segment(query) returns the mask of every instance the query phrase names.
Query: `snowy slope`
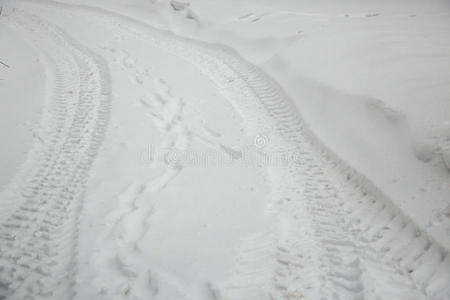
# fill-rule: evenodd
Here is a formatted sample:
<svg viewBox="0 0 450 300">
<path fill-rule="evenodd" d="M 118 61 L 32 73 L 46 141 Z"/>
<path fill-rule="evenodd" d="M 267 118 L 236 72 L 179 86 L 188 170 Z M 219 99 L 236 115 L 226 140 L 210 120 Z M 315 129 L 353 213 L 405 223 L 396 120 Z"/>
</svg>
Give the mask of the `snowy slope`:
<svg viewBox="0 0 450 300">
<path fill-rule="evenodd" d="M 448 68 L 446 4 L 437 2 L 422 11 L 429 27 L 421 29 L 411 16 L 419 5 L 404 11 L 405 4 L 370 6 L 349 2 L 344 5 L 299 3 L 210 2 L 120 1 L 64 1 L 2 1 L 1 39 L 9 42 L 9 49 L 3 50 L 12 63 L 30 59 L 33 73 L 22 67 L 4 79 L 15 83 L 1 89 L 1 96 L 20 100 L 35 94 L 42 103 L 31 110 L 43 112 L 32 146 L 22 143 L 19 149 L 30 149 L 26 159 L 18 157 L 15 166 L 25 161 L 12 181 L 2 189 L 0 211 L 0 299 L 406 299 L 449 299 L 450 268 L 448 218 L 449 175 L 445 162 L 447 135 Z M 389 63 L 393 51 L 367 51 L 387 41 L 384 36 L 376 38 L 382 27 L 395 42 L 408 22 L 425 32 L 436 29 L 429 58 L 422 65 L 399 53 L 399 64 Z M 424 86 L 406 103 L 411 71 L 422 66 L 427 70 L 417 75 Z M 432 124 L 419 114 L 422 98 L 435 94 L 436 98 L 426 109 Z M 28 80 L 39 71 L 28 92 L 18 91 L 19 80 Z M 420 43 L 419 33 L 400 45 Z M 7 121 L 17 124 L 31 117 L 24 112 L 20 119 Z M 380 69 L 364 73 L 363 64 Z M 394 83 L 382 75 L 393 71 Z M 337 45 L 332 55 L 323 48 Z M 418 49 L 410 57 L 424 56 Z M 5 108 L 24 106 L 18 102 Z M 369 52 L 373 60 L 364 62 Z M 342 42 L 335 38 L 342 31 Z M 14 56 L 11 47 L 20 49 Z"/>
<path fill-rule="evenodd" d="M 342 159 L 357 169 L 384 191 L 399 206 L 422 227 L 446 245 L 450 245 L 448 222 L 441 222 L 441 217 L 449 207 L 450 186 L 449 182 L 450 114 L 450 88 L 448 71 L 450 67 L 450 43 L 447 37 L 450 31 L 450 6 L 447 1 L 358 1 L 348 0 L 337 4 L 333 1 L 260 1 L 256 4 L 250 1 L 147 1 L 125 2 L 118 0 L 104 4 L 100 0 L 96 5 L 105 5 L 116 11 L 136 18 L 155 27 L 193 38 L 231 46 L 248 60 L 261 67 L 279 83 L 299 109 L 301 114 L 317 136 Z"/>
</svg>

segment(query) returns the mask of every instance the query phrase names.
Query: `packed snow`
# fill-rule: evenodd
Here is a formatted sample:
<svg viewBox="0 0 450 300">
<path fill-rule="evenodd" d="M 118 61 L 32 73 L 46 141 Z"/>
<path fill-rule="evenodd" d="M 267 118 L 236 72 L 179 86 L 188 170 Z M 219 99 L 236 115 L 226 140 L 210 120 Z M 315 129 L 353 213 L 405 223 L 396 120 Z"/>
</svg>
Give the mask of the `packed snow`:
<svg viewBox="0 0 450 300">
<path fill-rule="evenodd" d="M 404 299 L 450 299 L 450 2 L 443 0 L 343 0 L 276 0 L 0 0 L 0 299 L 130 299 L 185 300 Z"/>
</svg>

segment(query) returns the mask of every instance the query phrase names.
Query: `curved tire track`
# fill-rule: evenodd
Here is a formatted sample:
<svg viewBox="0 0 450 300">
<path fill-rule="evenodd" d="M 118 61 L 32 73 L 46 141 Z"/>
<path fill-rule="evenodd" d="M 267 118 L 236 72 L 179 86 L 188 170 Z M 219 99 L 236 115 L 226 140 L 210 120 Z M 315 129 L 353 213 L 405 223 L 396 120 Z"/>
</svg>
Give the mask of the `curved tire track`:
<svg viewBox="0 0 450 300">
<path fill-rule="evenodd" d="M 42 298 L 65 299 L 73 297 L 72 278 L 75 271 L 75 247 L 77 236 L 77 221 L 89 169 L 98 152 L 107 126 L 110 101 L 110 90 L 108 69 L 102 59 L 72 39 L 60 29 L 46 21 L 20 10 L 13 9 L 8 18 L 41 49 L 47 58 L 54 80 L 52 99 L 43 120 L 40 135 L 43 143 L 35 147 L 31 169 L 21 187 L 22 193 L 13 200 L 15 204 L 8 207 L 8 214 L 2 220 L 0 230 L 0 299 L 31 299 Z"/>
<path fill-rule="evenodd" d="M 104 24 L 147 42 L 151 42 L 192 63 L 205 73 L 246 120 L 249 134 L 256 135 L 263 133 L 273 142 L 263 150 L 267 153 L 280 150 L 293 154 L 300 153 L 302 160 L 285 167 L 268 167 L 273 191 L 271 198 L 275 213 L 280 217 L 280 228 L 275 243 L 250 242 L 250 246 L 237 268 L 237 278 L 243 273 L 256 274 L 260 272 L 272 274 L 256 284 L 257 292 L 248 292 L 256 299 L 299 299 L 309 294 L 324 298 L 336 298 L 355 299 L 393 296 L 405 299 L 417 298 L 450 299 L 450 292 L 447 285 L 450 271 L 448 251 L 418 226 L 369 180 L 348 165 L 333 153 L 310 131 L 289 99 L 275 83 L 257 68 L 241 58 L 231 50 L 174 36 L 127 17 L 96 8 L 81 6 L 56 4 L 102 20 Z M 250 287 L 254 290 L 255 283 L 237 279 L 238 289 L 227 299 L 238 299 L 244 297 Z M 257 253 L 267 253 L 266 267 L 255 271 L 255 264 L 248 264 L 261 256 Z M 308 277 L 310 272 L 317 280 L 305 287 L 298 283 L 301 277 Z M 370 278 L 379 278 L 380 274 L 388 279 L 379 285 Z M 47 5 L 57 5 L 46 0 Z M 388 292 L 382 290 L 386 287 L 390 287 Z M 288 261 L 279 257 L 289 257 Z M 309 266 L 300 271 L 304 265 Z"/>
</svg>

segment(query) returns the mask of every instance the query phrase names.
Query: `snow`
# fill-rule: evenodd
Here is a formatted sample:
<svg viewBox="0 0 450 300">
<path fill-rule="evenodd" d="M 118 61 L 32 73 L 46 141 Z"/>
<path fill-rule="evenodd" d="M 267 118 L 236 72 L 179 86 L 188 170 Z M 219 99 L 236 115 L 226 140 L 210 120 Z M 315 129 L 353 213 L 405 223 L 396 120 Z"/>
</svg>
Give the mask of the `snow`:
<svg viewBox="0 0 450 300">
<path fill-rule="evenodd" d="M 0 152 L 0 161 L 2 168 L 0 175 L 0 186 L 5 185 L 12 178 L 26 158 L 27 149 L 31 147 L 33 136 L 36 137 L 33 128 L 38 128 L 39 116 L 42 105 L 45 98 L 45 89 L 46 85 L 45 81 L 44 70 L 39 62 L 39 58 L 32 46 L 22 39 L 10 28 L 6 26 L 1 26 L 0 31 L 0 50 L 1 56 L 0 61 L 4 62 L 8 66 L 0 65 L 0 97 L 2 100 L 0 103 L 0 138 L 2 145 Z"/>
<path fill-rule="evenodd" d="M 447 1 L 305 1 L 266 1 L 64 0 L 59 1 L 0 1 L 0 59 L 11 67 L 0 67 L 0 129 L 2 139 L 0 185 L 0 299 L 230 299 L 450 299 L 450 254 L 450 181 L 450 39 L 450 6 Z"/>
</svg>

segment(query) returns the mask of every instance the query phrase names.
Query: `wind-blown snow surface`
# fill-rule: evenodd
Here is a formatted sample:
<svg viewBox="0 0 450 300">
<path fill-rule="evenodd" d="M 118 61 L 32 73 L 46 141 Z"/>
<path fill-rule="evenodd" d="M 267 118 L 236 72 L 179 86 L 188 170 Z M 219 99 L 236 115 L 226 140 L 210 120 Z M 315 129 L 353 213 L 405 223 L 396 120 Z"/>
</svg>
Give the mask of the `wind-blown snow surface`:
<svg viewBox="0 0 450 300">
<path fill-rule="evenodd" d="M 34 130 L 26 159 L 17 156 L 3 176 L 12 180 L 0 193 L 0 299 L 430 299 L 450 299 L 450 248 L 448 151 L 449 147 L 449 13 L 448 4 L 436 2 L 420 6 L 420 2 L 367 3 L 347 1 L 343 4 L 296 2 L 215 2 L 197 0 L 190 3 L 175 1 L 64 1 L 2 1 L 0 58 L 12 64 L 0 74 L 2 107 L 18 111 L 26 97 L 38 97 L 40 104 L 27 111 L 42 112 L 39 129 Z M 19 119 L 7 121 L 15 126 L 31 118 L 29 112 L 21 112 Z M 19 90 L 21 80 L 31 85 L 29 89 Z M 27 141 L 16 144 L 21 151 L 27 150 Z M 10 173 L 23 161 L 14 178 Z M 1 129 L 10 138 L 17 129 L 9 131 Z M 236 50 L 212 43 L 228 44 Z"/>
</svg>

